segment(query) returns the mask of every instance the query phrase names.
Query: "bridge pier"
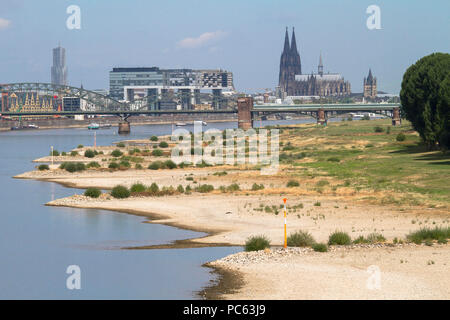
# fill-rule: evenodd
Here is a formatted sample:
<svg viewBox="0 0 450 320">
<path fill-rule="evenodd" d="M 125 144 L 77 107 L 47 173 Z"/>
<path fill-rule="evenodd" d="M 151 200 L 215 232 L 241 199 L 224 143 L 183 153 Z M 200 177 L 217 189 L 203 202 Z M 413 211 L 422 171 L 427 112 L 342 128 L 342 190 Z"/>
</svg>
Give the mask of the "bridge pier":
<svg viewBox="0 0 450 320">
<path fill-rule="evenodd" d="M 326 125 L 327 123 L 326 114 L 323 108 L 320 108 L 317 112 L 317 124 L 322 125 Z"/>
<path fill-rule="evenodd" d="M 400 111 L 398 107 L 394 108 L 393 107 L 393 111 L 392 124 L 393 126 L 397 126 L 401 125 L 401 122 Z"/>
<path fill-rule="evenodd" d="M 130 124 L 129 122 L 125 120 L 125 121 L 119 123 L 118 128 L 118 134 L 129 134 L 130 132 Z"/>
<path fill-rule="evenodd" d="M 251 110 L 253 109 L 253 98 L 251 97 L 241 97 L 243 98 L 238 98 L 237 102 L 238 110 L 238 128 L 245 130 L 252 128 L 253 128 L 253 114 Z"/>
</svg>

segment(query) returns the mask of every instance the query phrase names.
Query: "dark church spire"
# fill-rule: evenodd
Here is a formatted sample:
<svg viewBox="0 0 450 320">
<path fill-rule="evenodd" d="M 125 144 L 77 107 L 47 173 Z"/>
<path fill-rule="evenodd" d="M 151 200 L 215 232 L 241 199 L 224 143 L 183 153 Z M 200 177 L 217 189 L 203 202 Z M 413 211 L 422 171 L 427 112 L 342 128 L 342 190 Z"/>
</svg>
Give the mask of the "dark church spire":
<svg viewBox="0 0 450 320">
<path fill-rule="evenodd" d="M 294 54 L 298 53 L 296 42 L 295 31 L 294 26 L 293 28 L 291 44 L 291 52 L 295 53 Z"/>
<path fill-rule="evenodd" d="M 295 34 L 294 29 L 292 36 L 291 44 L 289 44 L 289 37 L 287 28 L 286 27 L 284 47 L 280 60 L 279 86 L 282 92 L 288 92 L 290 87 L 294 84 L 295 80 L 295 76 L 301 74 L 301 63 L 299 54 L 297 48 Z"/>
<path fill-rule="evenodd" d="M 285 37 L 284 48 L 283 53 L 287 53 L 290 49 L 289 39 L 288 32 L 288 27 L 286 27 Z"/>
</svg>

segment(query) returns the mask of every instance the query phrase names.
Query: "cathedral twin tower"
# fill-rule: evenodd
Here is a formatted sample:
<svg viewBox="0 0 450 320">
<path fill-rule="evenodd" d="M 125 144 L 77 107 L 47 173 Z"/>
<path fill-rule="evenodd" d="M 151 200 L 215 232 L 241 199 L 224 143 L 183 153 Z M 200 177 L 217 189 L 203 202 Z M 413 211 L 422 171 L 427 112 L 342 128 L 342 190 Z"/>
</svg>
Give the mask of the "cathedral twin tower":
<svg viewBox="0 0 450 320">
<path fill-rule="evenodd" d="M 284 47 L 280 60 L 279 85 L 282 96 L 339 96 L 351 94 L 350 83 L 343 78 L 340 74 L 323 73 L 323 69 L 322 56 L 320 55 L 317 75 L 312 73 L 310 75 L 302 74 L 301 61 L 296 42 L 295 31 L 293 27 L 291 42 L 289 43 L 288 29 L 286 27 Z"/>
<path fill-rule="evenodd" d="M 289 42 L 288 29 L 286 26 L 284 48 L 281 57 L 280 61 L 279 84 L 282 91 L 286 92 L 288 87 L 289 82 L 294 82 L 296 74 L 301 74 L 301 60 L 297 48 L 294 28 L 293 27 L 291 46 Z"/>
</svg>

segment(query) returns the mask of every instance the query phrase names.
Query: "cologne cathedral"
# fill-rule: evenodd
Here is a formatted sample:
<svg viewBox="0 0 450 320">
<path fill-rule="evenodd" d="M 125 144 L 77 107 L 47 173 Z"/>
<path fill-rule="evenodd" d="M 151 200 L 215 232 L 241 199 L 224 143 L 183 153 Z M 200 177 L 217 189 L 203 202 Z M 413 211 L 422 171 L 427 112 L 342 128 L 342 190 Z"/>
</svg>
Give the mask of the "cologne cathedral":
<svg viewBox="0 0 450 320">
<path fill-rule="evenodd" d="M 350 83 L 343 78 L 340 74 L 323 72 L 323 66 L 322 55 L 320 55 L 317 73 L 306 74 L 302 74 L 301 67 L 301 60 L 297 48 L 295 30 L 293 30 L 292 35 L 291 42 L 289 43 L 288 31 L 286 27 L 284 46 L 280 61 L 279 84 L 280 91 L 282 96 L 318 96 L 322 97 L 329 96 L 340 96 L 349 95 L 351 91 Z"/>
</svg>

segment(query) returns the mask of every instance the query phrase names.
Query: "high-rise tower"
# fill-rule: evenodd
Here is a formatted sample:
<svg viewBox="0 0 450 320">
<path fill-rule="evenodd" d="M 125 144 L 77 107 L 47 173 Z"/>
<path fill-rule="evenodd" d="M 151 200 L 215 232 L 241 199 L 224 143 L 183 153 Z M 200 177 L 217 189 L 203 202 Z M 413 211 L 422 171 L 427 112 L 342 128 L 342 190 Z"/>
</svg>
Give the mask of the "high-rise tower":
<svg viewBox="0 0 450 320">
<path fill-rule="evenodd" d="M 58 47 L 53 49 L 53 65 L 51 68 L 51 83 L 54 84 L 63 85 L 67 85 L 67 70 L 66 63 L 65 48 L 62 48 L 59 44 Z"/>
</svg>

